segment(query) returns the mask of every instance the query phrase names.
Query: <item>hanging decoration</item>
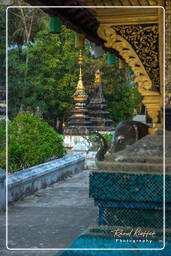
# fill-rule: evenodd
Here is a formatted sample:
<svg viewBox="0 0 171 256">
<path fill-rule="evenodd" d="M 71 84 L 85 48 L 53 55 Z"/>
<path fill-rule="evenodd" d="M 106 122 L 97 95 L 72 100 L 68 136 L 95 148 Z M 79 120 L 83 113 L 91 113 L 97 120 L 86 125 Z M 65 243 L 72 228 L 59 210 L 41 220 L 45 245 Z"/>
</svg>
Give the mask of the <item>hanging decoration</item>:
<svg viewBox="0 0 171 256">
<path fill-rule="evenodd" d="M 104 51 L 102 47 L 100 46 L 96 46 L 93 48 L 93 52 L 94 58 L 97 58 L 95 59 L 102 57 L 104 53 Z"/>
<path fill-rule="evenodd" d="M 57 33 L 57 34 L 61 32 L 61 24 L 62 26 L 60 18 L 55 16 L 50 16 L 49 19 L 49 32 L 52 33 Z"/>
<path fill-rule="evenodd" d="M 83 34 L 79 33 L 75 33 L 75 48 L 82 49 L 86 48 L 85 47 L 85 36 Z"/>
<path fill-rule="evenodd" d="M 109 55 L 108 53 L 107 62 L 109 64 L 116 64 L 117 60 L 117 56 L 115 54 L 111 53 Z"/>
<path fill-rule="evenodd" d="M 78 63 L 79 65 L 83 65 L 83 58 L 82 51 L 81 49 L 79 55 L 78 59 Z"/>
<path fill-rule="evenodd" d="M 129 75 L 133 75 L 133 71 L 131 67 L 132 66 L 128 66 L 128 73 Z"/>
<path fill-rule="evenodd" d="M 126 64 L 124 60 L 120 58 L 119 59 L 119 69 L 125 69 L 126 68 Z"/>
</svg>

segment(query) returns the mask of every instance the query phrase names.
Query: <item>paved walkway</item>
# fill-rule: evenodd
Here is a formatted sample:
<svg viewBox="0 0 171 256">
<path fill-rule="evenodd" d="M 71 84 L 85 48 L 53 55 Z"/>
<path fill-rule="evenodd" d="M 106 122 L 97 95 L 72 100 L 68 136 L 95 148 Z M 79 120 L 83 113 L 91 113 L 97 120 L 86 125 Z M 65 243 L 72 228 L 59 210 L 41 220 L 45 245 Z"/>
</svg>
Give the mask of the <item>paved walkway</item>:
<svg viewBox="0 0 171 256">
<path fill-rule="evenodd" d="M 89 191 L 88 187 L 89 175 L 89 171 L 84 171 L 71 177 L 62 182 L 54 184 L 46 188 L 41 190 L 33 195 L 29 196 L 23 200 L 17 202 L 9 207 L 9 241 L 8 246 L 11 248 L 65 248 L 78 236 L 90 226 L 96 223 L 97 214 L 97 210 L 92 199 L 89 199 Z M 0 255 L 3 256 L 13 255 L 18 256 L 22 255 L 27 256 L 43 256 L 45 255 L 52 256 L 56 255 L 56 251 L 1 251 Z M 0 214 L 0 222 L 2 227 L 1 232 L 1 241 L 4 241 L 5 219 L 4 214 Z"/>
</svg>

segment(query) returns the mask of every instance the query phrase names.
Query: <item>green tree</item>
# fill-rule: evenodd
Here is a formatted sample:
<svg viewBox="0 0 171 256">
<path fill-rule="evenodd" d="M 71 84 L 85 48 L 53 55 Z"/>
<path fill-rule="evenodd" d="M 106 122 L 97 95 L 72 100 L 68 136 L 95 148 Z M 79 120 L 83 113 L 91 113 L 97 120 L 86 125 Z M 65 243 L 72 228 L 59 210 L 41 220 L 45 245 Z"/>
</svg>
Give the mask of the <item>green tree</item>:
<svg viewBox="0 0 171 256">
<path fill-rule="evenodd" d="M 103 74 L 102 76 L 103 86 L 103 90 L 106 101 L 107 102 L 108 110 L 110 114 L 110 118 L 116 123 L 120 122 L 121 121 L 127 120 L 132 118 L 134 113 L 134 109 L 138 108 L 139 107 L 141 98 L 137 90 L 136 85 L 133 81 L 134 79 L 134 74 L 130 75 L 128 72 L 128 66 L 125 67 L 125 69 L 119 69 L 117 60 L 115 64 L 109 65 L 105 63 L 107 63 L 106 56 L 104 56 L 102 61 L 101 64 L 101 70 Z"/>
<path fill-rule="evenodd" d="M 78 53 L 74 48 L 74 33 L 63 26 L 63 31 L 61 35 L 50 34 L 46 31 L 40 31 L 35 39 L 35 43 L 29 47 L 28 51 L 29 55 L 28 72 L 28 78 L 25 86 L 22 75 L 25 68 L 22 62 L 19 61 L 18 55 L 15 49 L 10 50 L 10 74 L 11 78 L 10 87 L 10 109 L 13 109 L 12 116 L 15 116 L 18 111 L 21 104 L 31 111 L 36 111 L 37 106 L 39 106 L 40 110 L 43 114 L 43 117 L 55 128 L 57 119 L 61 122 L 61 126 L 70 113 L 72 106 L 72 96 L 77 80 L 77 67 L 75 69 Z M 18 103 L 15 101 L 17 97 L 19 99 Z M 26 54 L 24 49 L 22 54 Z"/>
<path fill-rule="evenodd" d="M 24 91 L 27 85 L 28 77 L 29 54 L 29 46 L 33 43 L 38 31 L 42 30 L 43 29 L 47 26 L 48 18 L 42 10 L 38 9 L 17 7 L 18 8 L 13 8 L 8 10 L 8 22 L 9 26 L 8 33 L 8 41 L 9 47 L 16 48 L 18 51 L 17 57 L 20 63 L 22 63 L 22 78 L 23 76 L 22 85 L 23 83 L 21 98 L 22 96 L 22 101 L 25 95 L 25 91 Z M 19 0 L 15 0 L 14 3 L 19 6 L 25 5 L 29 5 L 23 1 Z M 24 49 L 24 53 L 23 55 L 23 51 Z"/>
</svg>

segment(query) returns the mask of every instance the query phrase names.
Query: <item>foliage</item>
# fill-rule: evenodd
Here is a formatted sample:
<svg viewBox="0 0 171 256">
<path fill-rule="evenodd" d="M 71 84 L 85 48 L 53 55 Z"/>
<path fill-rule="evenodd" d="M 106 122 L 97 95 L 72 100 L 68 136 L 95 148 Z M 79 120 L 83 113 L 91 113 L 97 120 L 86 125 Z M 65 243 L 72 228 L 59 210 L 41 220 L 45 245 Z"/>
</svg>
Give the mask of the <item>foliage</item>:
<svg viewBox="0 0 171 256">
<path fill-rule="evenodd" d="M 28 45 L 32 42 L 34 42 L 34 39 L 38 31 L 43 30 L 46 25 L 48 20 L 43 11 L 39 9 L 35 8 L 23 8 L 18 7 L 16 8 L 8 9 L 8 13 L 9 27 L 8 31 L 9 31 L 8 35 L 9 39 L 9 45 L 16 45 L 18 48 L 19 54 L 21 50 L 22 52 L 22 47 L 24 44 Z M 18 6 L 27 5 L 29 5 L 25 2 L 20 0 L 17 0 L 15 4 Z"/>
<path fill-rule="evenodd" d="M 101 133 L 101 134 L 107 142 L 110 146 L 113 136 L 113 134 L 109 133 Z"/>
<path fill-rule="evenodd" d="M 53 157 L 61 157 L 65 154 L 65 150 L 63 144 L 63 140 L 62 136 L 57 134 L 55 130 L 48 125 L 45 121 L 41 120 L 35 115 L 27 112 L 24 112 L 17 115 L 14 119 L 9 125 L 9 138 L 8 151 L 9 171 L 12 172 L 33 166 L 44 162 Z"/>
<path fill-rule="evenodd" d="M 103 73 L 103 89 L 104 95 L 106 99 L 109 113 L 110 113 L 110 117 L 115 123 L 119 123 L 121 121 L 127 120 L 132 118 L 134 113 L 134 109 L 138 108 L 140 104 L 140 96 L 137 91 L 136 84 L 134 84 L 133 79 L 134 81 L 134 76 L 129 76 L 127 67 L 124 69 L 119 69 L 118 67 L 118 63 L 111 65 L 103 65 L 104 61 L 103 60 L 101 67 L 101 69 Z M 103 57 L 106 58 L 105 56 Z"/>
<path fill-rule="evenodd" d="M 128 85 L 124 85 L 124 87 L 123 87 L 118 84 L 115 85 L 113 89 L 112 83 L 111 86 L 109 84 L 108 88 L 104 88 L 104 93 L 107 101 L 108 109 L 108 110 L 110 114 L 110 118 L 116 122 L 117 123 L 119 123 L 121 121 L 128 120 L 132 118 L 133 117 L 134 109 L 138 107 L 139 105 L 139 100 L 140 98 L 138 94 L 136 96 L 135 92 L 135 88 Z M 110 92 L 110 87 L 112 87 L 111 90 Z"/>
<path fill-rule="evenodd" d="M 91 144 L 92 144 L 91 150 L 95 151 L 93 150 L 97 151 L 101 144 L 99 138 L 96 134 L 90 134 L 92 135 L 83 136 L 83 138 L 89 142 Z M 110 146 L 112 140 L 113 134 L 107 133 L 101 133 L 100 131 L 100 133 L 106 141 L 109 146 Z"/>
<path fill-rule="evenodd" d="M 0 151 L 3 151 L 5 148 L 6 132 L 6 121 L 4 120 L 0 120 Z"/>
<path fill-rule="evenodd" d="M 57 118 L 61 120 L 66 119 L 70 114 L 72 107 L 72 96 L 77 79 L 75 67 L 76 57 L 75 50 L 71 50 L 74 44 L 74 34 L 64 27 L 62 35 L 49 34 L 46 30 L 39 32 L 35 40 L 35 44 L 31 45 L 28 50 L 29 59 L 28 68 L 27 81 L 25 85 L 22 74 L 23 74 L 25 68 L 18 58 L 18 55 L 15 49 L 10 51 L 10 63 L 9 67 L 10 73 L 10 99 L 9 104 L 12 111 L 11 115 L 12 117 L 16 115 L 22 105 L 31 111 L 35 111 L 38 106 L 44 117 L 54 128 L 56 125 Z M 23 50 L 23 55 L 25 55 L 25 50 Z M 17 97 L 20 101 L 15 101 Z"/>
<path fill-rule="evenodd" d="M 6 124 L 5 120 L 0 120 L 0 168 L 4 168 L 5 170 L 6 160 L 6 144 L 5 146 L 6 142 Z"/>
<path fill-rule="evenodd" d="M 5 62 L 6 64 L 5 57 L 6 59 L 5 50 L 6 31 L 5 28 L 5 8 L 2 6 L 0 6 L 0 29 L 1 33 L 0 42 L 0 68 L 1 66 L 0 71 L 0 86 L 5 86 Z"/>
<path fill-rule="evenodd" d="M 31 81 L 30 86 L 32 85 L 32 90 L 30 90 L 29 86 L 25 96 L 28 98 L 29 94 L 35 88 L 36 90 L 36 102 L 40 107 L 45 117 L 56 121 L 56 116 L 60 119 L 66 118 L 70 113 L 72 106 L 72 96 L 76 82 L 77 76 L 76 78 L 75 63 L 77 54 L 75 54 L 75 49 L 73 48 L 74 42 L 74 34 L 69 30 L 63 27 L 63 31 L 61 35 L 49 34 L 47 31 L 43 31 L 38 34 L 37 40 L 35 45 L 30 48 L 30 58 L 29 73 L 31 74 L 30 81 Z M 34 100 L 29 104 L 33 106 Z M 40 64 L 37 62 L 39 55 Z M 35 67 L 36 62 L 37 63 L 36 68 Z"/>
</svg>

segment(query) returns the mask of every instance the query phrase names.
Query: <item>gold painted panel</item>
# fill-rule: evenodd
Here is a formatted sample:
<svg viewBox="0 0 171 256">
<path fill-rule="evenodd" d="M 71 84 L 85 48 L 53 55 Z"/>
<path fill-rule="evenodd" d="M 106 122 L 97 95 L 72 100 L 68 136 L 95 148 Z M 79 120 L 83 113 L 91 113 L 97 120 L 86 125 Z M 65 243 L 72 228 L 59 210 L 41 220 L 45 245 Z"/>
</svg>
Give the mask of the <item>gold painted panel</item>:
<svg viewBox="0 0 171 256">
<path fill-rule="evenodd" d="M 95 8 L 94 10 L 94 14 L 99 22 L 101 23 L 108 24 L 113 24 L 117 25 L 126 24 L 139 24 L 146 23 L 144 24 L 153 23 L 157 23 L 158 21 L 158 8 L 142 8 L 144 7 L 138 8 L 121 8 L 117 7 L 115 8 Z"/>
<path fill-rule="evenodd" d="M 138 55 L 148 74 L 151 80 L 153 85 L 151 89 L 160 91 L 160 83 L 159 62 L 159 52 L 158 47 L 159 33 L 158 26 L 157 24 L 153 25 L 145 25 L 141 24 L 143 25 L 130 25 L 116 26 L 112 26 L 119 35 L 120 35 L 128 41 L 135 51 L 137 55 Z"/>
</svg>

